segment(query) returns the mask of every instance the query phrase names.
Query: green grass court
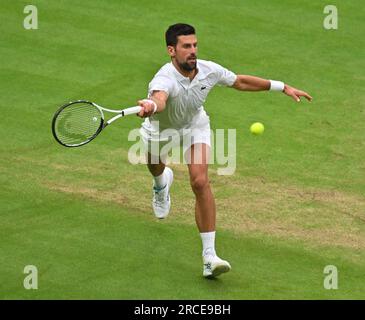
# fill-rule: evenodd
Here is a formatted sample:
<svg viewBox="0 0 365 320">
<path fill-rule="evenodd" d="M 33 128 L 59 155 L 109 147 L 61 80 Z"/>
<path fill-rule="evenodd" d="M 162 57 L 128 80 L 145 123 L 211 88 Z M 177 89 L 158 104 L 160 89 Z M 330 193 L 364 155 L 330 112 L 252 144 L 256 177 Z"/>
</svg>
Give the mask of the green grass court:
<svg viewBox="0 0 365 320">
<path fill-rule="evenodd" d="M 323 29 L 324 7 L 328 1 L 188 1 L 48 1 L 32 1 L 38 8 L 39 30 L 25 30 L 23 26 L 25 1 L 1 1 L 0 68 L 0 105 L 2 117 L 0 128 L 0 299 L 365 299 L 365 173 L 364 36 L 364 6 L 360 0 L 336 1 L 339 18 L 338 30 Z M 156 221 L 151 210 L 151 179 L 144 165 L 130 165 L 126 154 L 133 143 L 127 140 L 128 131 L 139 126 L 142 120 L 136 117 L 116 123 L 89 145 L 76 149 L 63 148 L 54 141 L 50 129 L 51 119 L 58 106 L 71 100 L 86 99 L 111 107 L 131 106 L 146 95 L 148 84 L 154 74 L 167 60 L 163 35 L 167 27 L 177 22 L 187 22 L 196 27 L 199 44 L 199 58 L 217 62 L 235 72 L 284 81 L 311 94 L 314 102 L 297 104 L 280 93 L 245 93 L 226 88 L 215 88 L 208 98 L 205 108 L 210 114 L 213 128 L 237 129 L 237 168 L 234 176 L 217 176 L 219 165 L 211 165 L 210 177 L 217 204 L 217 252 L 232 264 L 231 272 L 214 281 L 202 278 L 201 243 L 194 219 L 194 202 L 185 165 L 173 165 L 175 180 L 172 189 L 172 209 L 167 221 Z M 326 290 L 323 285 L 325 265 L 335 265 L 338 269 L 338 290 Z M 38 269 L 38 290 L 24 290 L 25 265 L 35 265 Z M 256 120 L 265 124 L 265 134 L 256 137 L 250 134 L 249 127 Z"/>
</svg>

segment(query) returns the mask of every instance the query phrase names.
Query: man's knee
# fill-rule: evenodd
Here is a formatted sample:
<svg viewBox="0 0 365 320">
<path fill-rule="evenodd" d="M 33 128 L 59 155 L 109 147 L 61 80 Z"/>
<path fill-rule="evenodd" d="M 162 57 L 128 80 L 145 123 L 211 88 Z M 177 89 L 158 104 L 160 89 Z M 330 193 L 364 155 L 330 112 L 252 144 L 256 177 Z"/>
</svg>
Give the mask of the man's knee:
<svg viewBox="0 0 365 320">
<path fill-rule="evenodd" d="M 198 175 L 192 178 L 191 179 L 190 181 L 192 189 L 195 192 L 193 193 L 198 193 L 202 191 L 209 186 L 209 182 L 208 177 L 204 174 L 200 175 Z"/>
</svg>

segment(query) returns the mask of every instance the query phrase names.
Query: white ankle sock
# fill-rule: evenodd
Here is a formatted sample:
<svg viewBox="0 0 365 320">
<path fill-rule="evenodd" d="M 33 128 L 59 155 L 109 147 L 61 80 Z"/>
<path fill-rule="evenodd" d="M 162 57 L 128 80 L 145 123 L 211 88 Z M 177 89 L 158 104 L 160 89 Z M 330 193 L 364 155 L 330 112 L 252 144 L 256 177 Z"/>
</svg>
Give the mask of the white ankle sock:
<svg viewBox="0 0 365 320">
<path fill-rule="evenodd" d="M 203 247 L 203 251 L 202 255 L 204 256 L 207 255 L 211 255 L 215 256 L 216 255 L 215 248 L 215 231 L 211 231 L 213 232 L 208 232 L 200 233 L 202 241 Z"/>
<path fill-rule="evenodd" d="M 157 189 L 161 189 L 165 187 L 167 183 L 167 180 L 165 175 L 165 171 L 163 171 L 161 175 L 153 177 L 154 181 L 154 187 Z"/>
</svg>

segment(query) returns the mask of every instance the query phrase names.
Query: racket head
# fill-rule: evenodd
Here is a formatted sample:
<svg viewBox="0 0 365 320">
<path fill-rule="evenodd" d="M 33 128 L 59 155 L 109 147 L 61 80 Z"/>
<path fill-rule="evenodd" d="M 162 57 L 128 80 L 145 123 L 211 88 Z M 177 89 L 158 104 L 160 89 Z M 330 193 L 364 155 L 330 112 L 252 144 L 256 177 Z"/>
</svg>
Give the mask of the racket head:
<svg viewBox="0 0 365 320">
<path fill-rule="evenodd" d="M 65 104 L 58 109 L 55 114 L 52 121 L 52 133 L 57 142 L 66 147 L 77 147 L 85 145 L 94 139 L 102 130 L 104 126 L 104 115 L 101 109 L 96 106 L 91 102 L 86 100 L 78 100 Z"/>
</svg>

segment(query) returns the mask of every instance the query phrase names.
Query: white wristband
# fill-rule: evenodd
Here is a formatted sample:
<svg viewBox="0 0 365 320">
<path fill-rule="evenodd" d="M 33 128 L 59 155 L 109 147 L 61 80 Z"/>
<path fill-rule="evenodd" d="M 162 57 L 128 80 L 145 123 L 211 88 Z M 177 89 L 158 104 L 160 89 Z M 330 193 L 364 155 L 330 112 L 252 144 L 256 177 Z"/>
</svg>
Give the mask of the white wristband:
<svg viewBox="0 0 365 320">
<path fill-rule="evenodd" d="M 153 100 L 149 99 L 143 99 L 144 102 L 148 102 L 153 104 L 154 105 L 154 109 L 153 114 L 157 111 L 157 105 Z"/>
<path fill-rule="evenodd" d="M 281 81 L 269 80 L 270 82 L 270 91 L 283 91 L 284 89 L 285 84 L 282 82 Z"/>
</svg>

